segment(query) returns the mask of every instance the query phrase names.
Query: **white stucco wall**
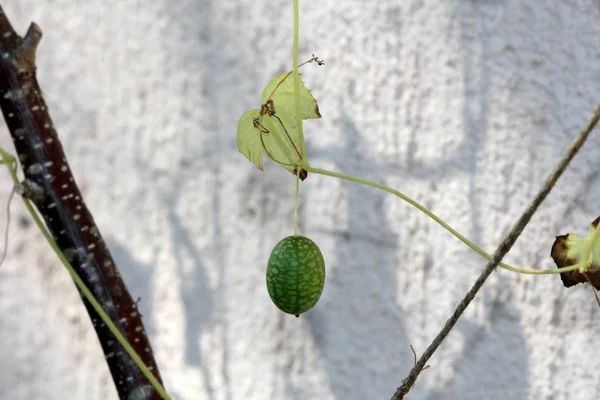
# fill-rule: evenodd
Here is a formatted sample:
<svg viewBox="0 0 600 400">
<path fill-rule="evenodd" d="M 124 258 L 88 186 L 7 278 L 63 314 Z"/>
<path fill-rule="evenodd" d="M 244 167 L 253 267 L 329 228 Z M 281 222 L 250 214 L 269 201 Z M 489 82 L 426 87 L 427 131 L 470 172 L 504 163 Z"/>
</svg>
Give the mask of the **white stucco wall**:
<svg viewBox="0 0 600 400">
<path fill-rule="evenodd" d="M 280 313 L 269 299 L 264 282 L 265 264 L 272 247 L 291 231 L 295 178 L 270 162 L 262 174 L 237 151 L 235 137 L 238 117 L 258 105 L 262 88 L 276 74 L 291 68 L 291 1 L 154 0 L 150 1 L 2 0 L 1 4 L 20 33 L 34 20 L 45 30 L 38 54 L 39 79 L 76 178 L 135 298 L 141 296 L 141 307 L 166 386 L 175 399 L 246 400 L 339 400 L 388 399 L 413 365 L 409 345 L 422 352 L 486 262 L 423 215 L 386 193 L 312 174 L 302 185 L 301 232 L 318 243 L 326 258 L 328 277 L 324 295 L 314 310 L 298 318 Z M 311 164 L 381 181 L 414 197 L 491 253 L 512 225 L 600 99 L 600 5 L 597 0 L 525 1 L 513 0 L 303 1 L 301 9 L 301 60 L 314 53 L 326 60 L 326 67 L 305 66 L 304 77 L 319 103 L 323 119 L 304 124 Z M 489 399 L 539 400 L 597 399 L 599 390 L 600 311 L 588 286 L 564 289 L 558 276 L 532 277 L 501 271 L 494 274 L 411 391 L 410 400 Z M 12 208 L 9 257 L 0 269 L 0 400 L 115 399 L 116 395 L 94 333 L 70 279 L 15 201 Z M 571 232 L 582 235 L 600 212 L 600 133 L 595 132 L 506 259 L 521 267 L 554 268 L 549 253 L 555 235 Z M 7 173 L 0 173 L 0 204 L 3 211 L 10 188 Z M 0 123 L 0 145 L 13 150 L 5 126 Z M 1 211 L 0 228 L 6 226 L 6 212 Z"/>
</svg>

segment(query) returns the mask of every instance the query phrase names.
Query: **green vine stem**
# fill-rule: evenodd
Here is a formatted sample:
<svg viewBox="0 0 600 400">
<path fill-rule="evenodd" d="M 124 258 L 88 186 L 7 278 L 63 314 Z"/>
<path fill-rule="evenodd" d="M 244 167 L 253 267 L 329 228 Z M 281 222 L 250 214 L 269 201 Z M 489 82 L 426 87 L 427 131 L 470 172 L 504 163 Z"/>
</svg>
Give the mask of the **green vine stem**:
<svg viewBox="0 0 600 400">
<path fill-rule="evenodd" d="M 488 261 L 492 260 L 492 256 L 483 250 L 457 231 L 428 209 L 408 196 L 397 190 L 391 188 L 379 183 L 337 172 L 311 167 L 306 156 L 303 129 L 303 124 L 300 106 L 300 91 L 298 69 L 299 16 L 298 4 L 298 0 L 293 0 L 294 25 L 293 44 L 293 72 L 295 83 L 295 91 L 294 89 L 296 112 L 296 121 L 298 128 L 301 158 L 298 167 L 312 173 L 324 175 L 354 182 L 382 190 L 395 195 L 427 215 L 466 245 Z M 505 269 L 516 273 L 537 275 L 556 274 L 581 269 L 585 269 L 585 263 L 580 263 L 561 268 L 549 270 L 525 269 L 512 266 L 505 263 L 499 263 L 499 266 Z M 297 232 L 297 225 L 296 206 L 294 213 L 294 222 L 295 232 Z M 288 140 L 293 144 L 293 142 L 288 136 Z"/>
<path fill-rule="evenodd" d="M 298 71 L 298 61 L 299 57 L 298 54 L 299 32 L 299 9 L 298 0 L 293 0 L 294 27 L 293 38 L 293 72 L 295 87 L 294 93 L 295 97 L 296 123 L 298 128 L 301 158 L 301 162 L 308 164 L 306 153 L 304 138 L 301 108 L 300 83 L 300 79 Z"/>
<path fill-rule="evenodd" d="M 492 260 L 492 256 L 487 253 L 453 228 L 431 211 L 416 201 L 401 192 L 379 183 L 341 173 L 321 169 L 308 166 L 303 166 L 307 171 L 316 174 L 324 175 L 350 181 L 379 189 L 395 195 L 416 208 L 428 216 L 470 248 L 489 261 Z M 545 270 L 525 269 L 514 267 L 504 263 L 499 263 L 500 267 L 513 272 L 524 274 L 542 275 L 549 274 L 556 274 L 576 270 L 584 267 L 584 263 L 580 263 L 561 268 L 549 270 Z"/>
<path fill-rule="evenodd" d="M 296 181 L 295 202 L 293 214 L 293 219 L 294 235 L 298 237 L 298 210 L 299 206 L 300 188 L 300 177 L 301 169 L 297 167 L 296 174 Z"/>
<path fill-rule="evenodd" d="M 165 389 L 152 373 L 129 343 L 125 337 L 116 326 L 93 294 L 74 269 L 54 240 L 42 221 L 31 202 L 25 197 L 21 196 L 25 206 L 35 223 L 62 263 L 65 267 L 84 297 L 88 300 L 99 316 L 119 342 L 148 380 L 161 396 L 163 400 L 171 400 Z M 2 159 L 0 163 L 6 165 L 16 188 L 20 185 L 14 165 L 15 157 L 10 154 L 0 147 L 0 155 Z"/>
</svg>

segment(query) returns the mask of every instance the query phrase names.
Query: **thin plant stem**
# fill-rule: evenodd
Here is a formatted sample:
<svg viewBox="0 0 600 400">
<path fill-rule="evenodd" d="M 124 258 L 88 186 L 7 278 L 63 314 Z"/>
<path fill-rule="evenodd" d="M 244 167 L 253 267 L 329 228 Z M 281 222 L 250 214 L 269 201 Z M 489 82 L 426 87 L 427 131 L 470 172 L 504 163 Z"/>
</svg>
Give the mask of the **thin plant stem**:
<svg viewBox="0 0 600 400">
<path fill-rule="evenodd" d="M 506 236 L 494 253 L 492 259 L 486 266 L 444 326 L 420 358 L 390 400 L 402 400 L 412 387 L 428 361 L 453 328 L 456 323 L 487 279 L 499 264 L 500 261 L 513 245 L 538 208 L 548 195 L 570 162 L 581 148 L 600 119 L 600 104 L 598 104 L 591 118 L 562 157 L 558 164 L 547 179 L 539 192 Z"/>
<path fill-rule="evenodd" d="M 493 257 L 487 253 L 453 228 L 431 211 L 413 199 L 399 191 L 379 183 L 341 173 L 308 166 L 303 167 L 309 172 L 330 176 L 358 183 L 376 188 L 387 192 L 396 195 L 428 216 L 448 231 L 457 238 L 484 258 L 491 261 Z M 503 263 L 499 263 L 499 266 L 507 270 L 518 273 L 538 275 L 562 273 L 579 269 L 584 263 L 580 263 L 558 269 L 548 270 L 525 269 L 516 267 Z"/>
<path fill-rule="evenodd" d="M 8 253 L 10 228 L 11 218 L 10 207 L 15 194 L 15 187 L 11 191 L 8 199 L 6 208 L 7 216 L 3 249 L 0 255 L 0 265 L 1 267 Z"/>
<path fill-rule="evenodd" d="M 298 237 L 298 211 L 299 205 L 300 177 L 300 173 L 301 169 L 299 167 L 297 168 L 296 169 L 296 185 L 295 204 L 294 208 L 293 217 L 294 235 Z"/>
<path fill-rule="evenodd" d="M 10 206 L 15 193 L 15 187 L 14 184 L 10 193 L 6 208 L 7 214 L 7 218 L 5 231 L 4 246 L 0 256 L 0 265 L 1 267 L 8 253 L 9 239 L 9 232 L 11 216 L 10 211 Z M 11 155 L 0 148 L 0 164 L 6 164 L 12 176 L 12 172 L 15 168 L 16 159 Z M 13 179 L 16 179 L 16 172 L 15 175 Z"/>
<path fill-rule="evenodd" d="M 299 36 L 299 7 L 298 0 L 293 0 L 294 25 L 293 40 L 293 67 L 294 87 L 296 122 L 298 131 L 301 157 L 301 160 L 307 160 L 304 139 L 300 97 L 300 79 L 298 71 L 298 58 Z"/>
</svg>

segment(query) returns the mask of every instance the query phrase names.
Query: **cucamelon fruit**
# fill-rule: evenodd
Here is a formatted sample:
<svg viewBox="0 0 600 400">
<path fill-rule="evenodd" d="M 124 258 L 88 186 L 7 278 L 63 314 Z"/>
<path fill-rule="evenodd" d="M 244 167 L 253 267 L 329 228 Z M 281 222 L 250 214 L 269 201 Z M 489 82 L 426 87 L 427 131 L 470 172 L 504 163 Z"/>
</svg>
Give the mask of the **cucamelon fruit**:
<svg viewBox="0 0 600 400">
<path fill-rule="evenodd" d="M 313 241 L 304 236 L 294 235 L 282 239 L 273 249 L 268 261 L 266 277 L 267 288 L 270 296 L 275 305 L 284 312 L 295 315 L 296 317 L 312 308 L 320 298 L 325 284 L 325 264 L 321 251 Z"/>
</svg>

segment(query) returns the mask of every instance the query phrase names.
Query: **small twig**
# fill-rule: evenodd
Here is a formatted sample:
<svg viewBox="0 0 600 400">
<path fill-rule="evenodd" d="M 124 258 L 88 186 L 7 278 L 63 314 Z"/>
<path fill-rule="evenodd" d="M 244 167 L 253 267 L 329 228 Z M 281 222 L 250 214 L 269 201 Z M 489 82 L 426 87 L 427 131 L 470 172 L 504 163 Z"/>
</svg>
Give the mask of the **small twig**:
<svg viewBox="0 0 600 400">
<path fill-rule="evenodd" d="M 412 345 L 413 344 L 409 345 L 411 350 L 413 354 L 414 360 L 414 364 L 416 367 L 417 361 L 417 355 Z M 429 365 L 425 365 L 422 370 L 428 369 L 430 367 Z"/>
<path fill-rule="evenodd" d="M 2 251 L 0 253 L 0 267 L 1 267 L 8 253 L 9 237 L 10 223 L 11 221 L 10 206 L 15 193 L 15 188 L 13 187 L 10 193 L 7 203 L 6 211 L 7 213 L 7 217 L 5 231 L 5 235 L 3 247 Z"/>
<path fill-rule="evenodd" d="M 519 236 L 538 208 L 550 192 L 568 165 L 583 145 L 589 135 L 600 119 L 600 104 L 598 104 L 591 118 L 572 144 L 566 151 L 559 163 L 547 179 L 542 188 L 506 236 L 494 253 L 492 259 L 487 265 L 446 323 L 440 332 L 434 339 L 399 387 L 390 400 L 401 400 L 411 389 L 427 362 L 453 328 L 457 321 L 501 260 L 514 244 Z"/>
<path fill-rule="evenodd" d="M 3 249 L 0 253 L 0 267 L 1 267 L 8 253 L 10 221 L 11 222 L 10 206 L 13 198 L 16 191 L 16 189 L 13 185 L 8 199 L 6 208 L 7 216 Z M 5 157 L 0 151 L 0 164 L 7 164 L 14 170 L 16 166 L 16 160 L 11 156 Z"/>
</svg>

